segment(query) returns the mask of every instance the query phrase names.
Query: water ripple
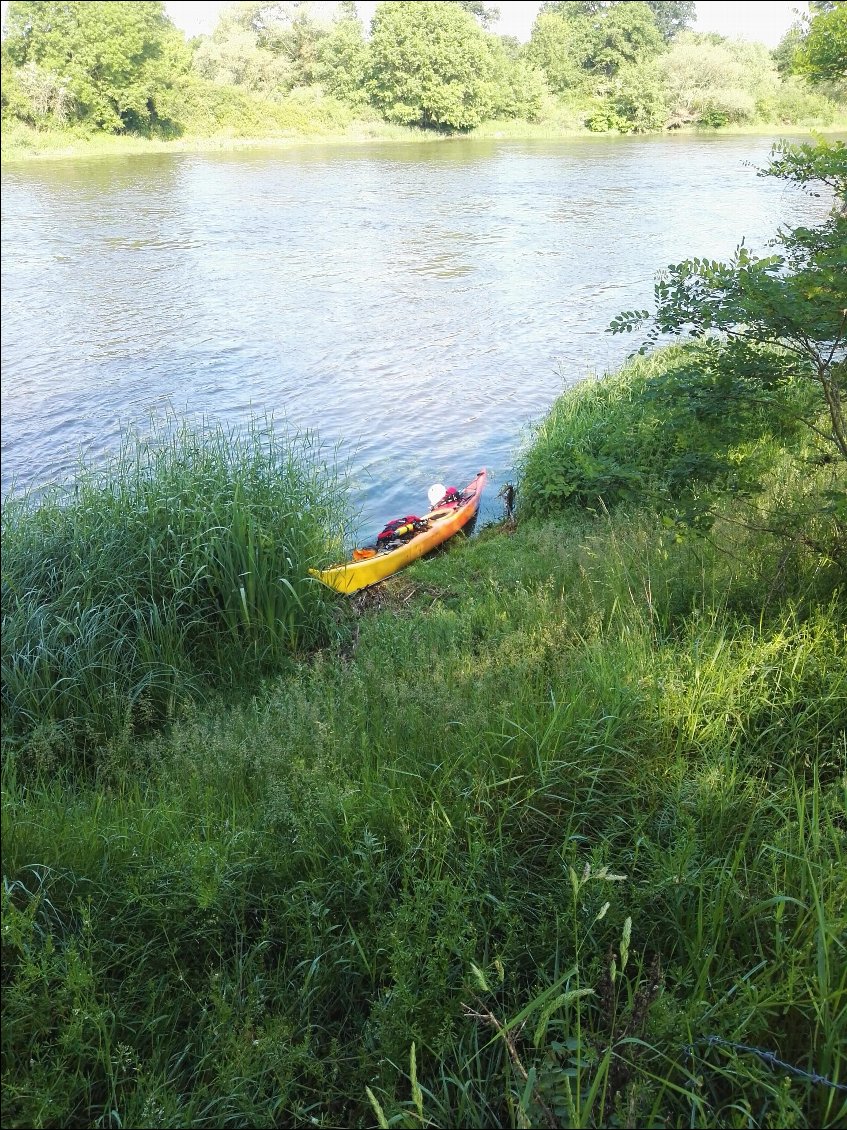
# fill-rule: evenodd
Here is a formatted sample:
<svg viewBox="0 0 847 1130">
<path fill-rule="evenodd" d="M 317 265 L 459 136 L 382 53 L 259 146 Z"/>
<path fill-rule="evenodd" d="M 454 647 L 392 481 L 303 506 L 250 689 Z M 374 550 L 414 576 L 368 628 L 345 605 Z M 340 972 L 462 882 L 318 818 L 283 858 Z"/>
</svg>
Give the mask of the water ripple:
<svg viewBox="0 0 847 1130">
<path fill-rule="evenodd" d="M 311 147 L 300 150 L 69 162 L 3 170 L 2 489 L 42 486 L 72 472 L 80 452 L 97 461 L 115 449 L 126 425 L 144 427 L 150 413 L 166 409 L 242 423 L 254 412 L 270 412 L 293 427 L 314 429 L 350 456 L 355 501 L 368 528 L 422 502 L 429 482 L 467 479 L 486 463 L 493 473 L 485 514 L 496 514 L 496 487 L 511 473 L 521 438 L 564 386 L 624 359 L 634 341 L 604 333 L 619 309 L 648 303 L 656 270 L 687 255 L 727 256 L 742 237 L 759 249 L 781 223 L 824 207 L 756 176 L 744 162 L 763 163 L 771 143 L 767 138 L 530 142 L 460 142 L 422 146 L 365 145 L 355 150 Z"/>
</svg>

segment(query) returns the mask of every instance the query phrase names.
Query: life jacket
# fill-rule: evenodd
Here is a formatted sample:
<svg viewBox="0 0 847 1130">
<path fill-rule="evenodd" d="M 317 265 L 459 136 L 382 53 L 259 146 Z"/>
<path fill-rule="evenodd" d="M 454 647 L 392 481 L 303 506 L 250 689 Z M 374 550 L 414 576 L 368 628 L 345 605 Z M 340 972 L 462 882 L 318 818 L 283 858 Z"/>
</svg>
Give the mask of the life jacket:
<svg viewBox="0 0 847 1130">
<path fill-rule="evenodd" d="M 389 522 L 377 536 L 377 549 L 385 548 L 390 542 L 406 539 L 427 528 L 428 522 L 414 515 L 408 515 L 402 518 Z"/>
</svg>

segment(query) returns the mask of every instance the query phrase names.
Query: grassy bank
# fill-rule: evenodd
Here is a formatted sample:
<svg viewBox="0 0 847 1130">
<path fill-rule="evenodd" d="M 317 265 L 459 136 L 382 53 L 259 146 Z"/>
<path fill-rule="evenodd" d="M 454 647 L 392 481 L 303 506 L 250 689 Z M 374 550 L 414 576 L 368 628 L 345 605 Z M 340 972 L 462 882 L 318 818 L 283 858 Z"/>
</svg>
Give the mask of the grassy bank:
<svg viewBox="0 0 847 1130">
<path fill-rule="evenodd" d="M 556 446 L 578 412 L 585 458 L 602 420 L 645 422 L 629 461 L 643 460 L 644 490 L 600 505 L 575 491 L 532 513 L 546 481 L 527 452 L 518 528 L 493 527 L 355 600 L 339 601 L 334 640 L 226 700 L 185 708 L 169 728 L 143 741 L 124 730 L 81 769 L 37 741 L 8 748 L 3 763 L 3 1125 L 274 1126 L 843 1126 L 847 896 L 844 820 L 847 692 L 842 568 L 821 549 L 829 533 L 791 540 L 762 528 L 792 504 L 799 521 L 811 476 L 834 474 L 803 431 L 748 421 L 723 452 L 759 475 L 759 490 L 737 493 L 716 468 L 702 478 L 710 509 L 700 536 L 672 515 L 684 493 L 667 494 L 675 464 L 648 448 L 649 393 L 657 381 L 690 378 L 684 351 L 670 351 L 646 374 L 642 363 L 617 380 L 617 417 L 600 385 L 564 398 L 536 440 Z M 776 1071 L 750 1048 L 762 1048 L 790 1066 Z"/>
<path fill-rule="evenodd" d="M 4 127 L 0 149 L 2 160 L 11 162 L 59 158 L 125 156 L 149 153 L 231 151 L 256 148 L 289 148 L 296 145 L 315 144 L 353 144 L 372 141 L 414 142 L 443 140 L 443 136 L 433 132 L 393 125 L 380 120 L 354 119 L 348 123 L 322 127 L 293 129 L 254 128 L 224 128 L 211 133 L 188 134 L 170 139 L 111 135 L 86 136 L 70 130 L 52 132 L 37 130 L 18 124 Z"/>
<path fill-rule="evenodd" d="M 464 139 L 561 140 L 576 138 L 620 137 L 618 133 L 598 134 L 570 122 L 490 121 L 467 133 L 447 133 L 396 125 L 371 117 L 359 118 L 352 116 L 349 122 L 312 128 L 253 130 L 225 128 L 211 134 L 189 134 L 171 139 L 148 139 L 143 137 L 106 135 L 84 136 L 72 131 L 42 131 L 16 123 L 4 126 L 0 143 L 0 155 L 5 163 L 47 159 L 122 156 L 157 153 L 236 151 L 241 149 L 274 148 L 284 149 L 311 144 L 345 145 L 377 142 L 404 143 L 440 143 Z M 674 135 L 707 136 L 770 136 L 788 131 L 793 135 L 836 134 L 847 132 L 847 114 L 829 125 L 789 126 L 764 123 L 757 125 L 729 126 L 718 129 L 688 128 L 674 131 Z"/>
</svg>

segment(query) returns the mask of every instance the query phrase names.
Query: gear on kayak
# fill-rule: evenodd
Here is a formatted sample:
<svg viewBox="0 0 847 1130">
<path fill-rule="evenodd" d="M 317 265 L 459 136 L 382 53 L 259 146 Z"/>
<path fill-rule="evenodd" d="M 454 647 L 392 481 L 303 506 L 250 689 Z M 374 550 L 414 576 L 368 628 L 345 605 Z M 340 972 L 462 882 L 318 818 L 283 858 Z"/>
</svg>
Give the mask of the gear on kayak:
<svg viewBox="0 0 847 1130">
<path fill-rule="evenodd" d="M 420 518 L 414 515 L 406 515 L 405 517 L 389 522 L 377 536 L 377 550 L 383 551 L 393 548 L 399 543 L 428 528 L 428 520 Z"/>
</svg>

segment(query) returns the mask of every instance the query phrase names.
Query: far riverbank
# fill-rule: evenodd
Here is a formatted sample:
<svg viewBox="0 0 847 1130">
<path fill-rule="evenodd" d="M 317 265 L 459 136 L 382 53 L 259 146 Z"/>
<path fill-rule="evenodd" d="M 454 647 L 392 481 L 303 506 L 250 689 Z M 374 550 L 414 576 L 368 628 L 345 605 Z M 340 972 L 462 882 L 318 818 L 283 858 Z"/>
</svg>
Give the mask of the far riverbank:
<svg viewBox="0 0 847 1130">
<path fill-rule="evenodd" d="M 376 142 L 441 144 L 459 140 L 505 139 L 515 141 L 530 140 L 609 139 L 620 140 L 624 135 L 614 131 L 600 133 L 550 122 L 539 122 L 492 120 L 468 132 L 442 132 L 395 125 L 379 120 L 354 120 L 342 130 L 274 133 L 246 137 L 224 134 L 213 136 L 187 136 L 171 139 L 152 139 L 136 136 L 99 135 L 88 137 L 76 135 L 68 131 L 47 132 L 16 126 L 7 126 L 0 141 L 0 160 L 11 162 L 121 156 L 163 153 L 206 153 L 242 151 L 256 149 L 286 149 L 314 144 L 346 146 Z M 710 129 L 691 127 L 672 131 L 674 136 L 700 137 L 773 136 L 777 134 L 804 137 L 847 133 L 846 113 L 830 125 L 801 126 L 767 122 Z M 645 139 L 671 135 L 653 132 L 639 135 Z"/>
</svg>

